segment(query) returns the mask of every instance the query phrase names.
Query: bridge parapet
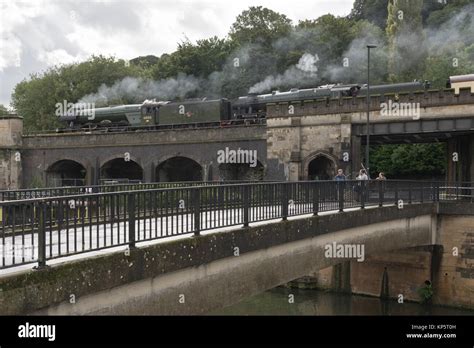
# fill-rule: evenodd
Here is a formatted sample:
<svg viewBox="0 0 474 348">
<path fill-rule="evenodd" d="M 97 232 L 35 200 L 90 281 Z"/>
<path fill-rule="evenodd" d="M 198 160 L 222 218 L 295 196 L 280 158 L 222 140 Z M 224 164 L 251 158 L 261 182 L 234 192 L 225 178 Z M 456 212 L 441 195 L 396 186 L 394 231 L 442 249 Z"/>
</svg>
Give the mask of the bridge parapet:
<svg viewBox="0 0 474 348">
<path fill-rule="evenodd" d="M 304 182 L 274 182 L 150 189 L 127 191 L 76 194 L 0 202 L 0 269 L 37 262 L 43 268 L 48 260 L 120 246 L 126 244 L 134 248 L 135 243 L 188 234 L 200 235 L 201 231 L 231 227 L 280 218 L 284 220 L 297 216 L 337 210 L 341 212 L 348 209 L 370 206 L 396 205 L 400 210 L 413 203 L 436 202 L 455 202 L 472 200 L 473 183 L 460 183 L 451 186 L 441 182 L 389 181 L 308 181 Z"/>
<path fill-rule="evenodd" d="M 267 109 L 267 118 L 299 116 L 336 114 L 360 112 L 366 111 L 366 97 L 361 96 L 359 97 L 324 100 L 310 100 L 268 104 Z M 474 93 L 468 88 L 462 88 L 457 96 L 453 89 L 435 90 L 431 90 L 412 93 L 407 93 L 380 95 L 375 95 L 370 97 L 370 107 L 371 111 L 377 111 L 381 109 L 381 104 L 390 100 L 402 103 L 419 103 L 421 108 L 470 104 L 474 104 Z M 290 111 L 289 105 L 293 106 Z"/>
<path fill-rule="evenodd" d="M 364 243 L 367 247 L 366 251 L 393 249 L 404 247 L 430 244 L 432 232 L 432 219 L 435 209 L 432 203 L 409 205 L 404 209 L 392 207 L 352 211 L 341 214 L 330 214 L 229 230 L 132 248 L 128 252 L 120 251 L 53 265 L 38 271 L 21 271 L 0 278 L 0 311 L 1 315 L 44 314 L 203 314 L 223 306 L 228 305 L 306 274 L 310 270 L 338 263 L 341 259 L 324 257 L 324 245 L 335 240 L 343 242 Z M 156 284 L 153 305 L 148 303 L 141 290 L 137 296 L 128 286 L 140 289 L 144 283 Z M 186 305 L 179 304 L 176 300 L 181 293 L 185 295 Z M 75 295 L 77 302 L 72 305 L 69 301 L 71 293 Z M 114 295 L 115 291 L 130 298 L 124 300 Z M 239 258 L 235 254 L 236 245 L 239 250 Z M 119 303 L 111 304 L 116 298 Z M 128 301 L 133 297 L 132 306 Z"/>
<path fill-rule="evenodd" d="M 144 130 L 135 132 L 93 133 L 88 132 L 76 133 L 54 133 L 31 135 L 23 135 L 23 141 L 24 147 L 33 149 L 57 147 L 61 148 L 68 147 L 82 147 L 113 146 L 118 144 L 125 145 L 175 144 L 223 142 L 230 141 L 265 139 L 265 126 L 253 126 L 251 127 L 241 126 L 224 128 L 197 128 L 167 129 L 151 131 Z"/>
</svg>

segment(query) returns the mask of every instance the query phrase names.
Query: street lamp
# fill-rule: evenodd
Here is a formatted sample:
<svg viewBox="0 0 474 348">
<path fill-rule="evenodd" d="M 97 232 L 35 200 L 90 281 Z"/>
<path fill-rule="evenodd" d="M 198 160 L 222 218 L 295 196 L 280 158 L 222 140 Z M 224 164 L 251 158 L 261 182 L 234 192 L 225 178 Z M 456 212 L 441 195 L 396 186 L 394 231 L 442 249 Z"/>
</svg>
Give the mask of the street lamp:
<svg viewBox="0 0 474 348">
<path fill-rule="evenodd" d="M 366 129 L 367 133 L 366 138 L 366 167 L 367 175 L 370 179 L 369 168 L 369 157 L 370 135 L 370 128 L 369 130 L 370 124 L 370 50 L 371 48 L 375 48 L 378 46 L 369 44 L 367 47 L 368 60 L 367 63 L 367 110 Z"/>
</svg>

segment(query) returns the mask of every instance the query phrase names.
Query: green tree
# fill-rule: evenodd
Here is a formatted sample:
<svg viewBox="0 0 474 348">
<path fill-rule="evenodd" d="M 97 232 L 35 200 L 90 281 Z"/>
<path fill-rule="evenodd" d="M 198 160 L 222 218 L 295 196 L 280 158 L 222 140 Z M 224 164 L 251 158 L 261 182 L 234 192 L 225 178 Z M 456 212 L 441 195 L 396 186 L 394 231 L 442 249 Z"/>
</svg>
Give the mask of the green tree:
<svg viewBox="0 0 474 348">
<path fill-rule="evenodd" d="M 0 116 L 4 116 L 10 114 L 9 110 L 4 106 L 5 105 L 0 104 Z"/>
<path fill-rule="evenodd" d="M 427 25 L 426 24 L 427 22 L 429 17 L 435 12 L 442 10 L 446 5 L 447 4 L 442 1 L 438 0 L 424 0 L 423 5 L 422 12 L 422 16 L 423 24 Z"/>
<path fill-rule="evenodd" d="M 445 145 L 437 143 L 430 143 L 428 144 L 409 144 L 372 146 L 370 150 L 371 170 L 371 176 L 375 175 L 381 171 L 385 173 L 389 179 L 422 178 L 438 178 L 444 175 L 446 166 L 446 160 Z"/>
<path fill-rule="evenodd" d="M 447 80 L 449 76 L 458 75 L 469 74 L 474 71 L 474 44 L 469 46 L 455 45 L 438 52 L 434 52 L 426 59 L 426 69 L 424 73 L 424 79 L 429 80 L 432 84 L 432 88 L 445 88 Z"/>
<path fill-rule="evenodd" d="M 355 0 L 353 7 L 350 14 L 349 14 L 348 18 L 357 21 L 362 20 L 366 20 L 382 29 L 386 27 L 387 11 L 387 0 Z"/>
<path fill-rule="evenodd" d="M 28 78 L 16 85 L 12 97 L 12 104 L 18 114 L 24 118 L 24 127 L 26 131 L 37 130 L 50 130 L 59 126 L 55 112 L 57 103 L 69 102 L 74 103 L 87 94 L 95 93 L 100 85 L 104 84 L 109 85 L 127 76 L 141 76 L 144 72 L 139 68 L 127 63 L 123 60 L 118 60 L 112 57 L 94 56 L 82 63 L 52 67 L 42 74 L 33 74 Z"/>
<path fill-rule="evenodd" d="M 150 68 L 152 77 L 157 80 L 168 78 L 172 77 L 177 75 L 179 71 L 176 62 L 175 53 L 168 54 L 166 53 L 159 57 L 158 61 Z"/>
<path fill-rule="evenodd" d="M 314 20 L 310 20 L 300 21 L 295 30 L 304 30 L 308 34 L 299 36 L 303 39 L 299 51 L 302 55 L 310 46 L 310 50 L 317 53 L 321 60 L 322 64 L 326 65 L 338 63 L 351 42 L 354 38 L 352 28 L 354 23 L 345 17 L 336 17 L 330 14 L 326 14 Z"/>
<path fill-rule="evenodd" d="M 210 74 L 215 71 L 221 70 L 233 48 L 231 41 L 224 39 L 219 39 L 217 36 L 212 38 L 201 40 L 194 44 L 189 41 L 185 41 L 179 44 L 177 50 L 170 55 L 164 55 L 158 59 L 157 63 L 152 69 L 152 76 L 156 79 L 168 78 L 175 76 L 179 72 L 200 77 L 206 77 Z"/>
<path fill-rule="evenodd" d="M 437 3 L 437 5 L 433 5 L 430 11 L 426 12 L 425 16 L 427 16 L 426 20 L 426 24 L 434 28 L 437 28 L 443 24 L 447 22 L 455 15 L 461 13 L 462 9 L 467 5 L 472 4 L 472 0 L 450 0 L 440 4 L 440 2 L 436 0 L 431 0 L 427 3 L 432 2 Z"/>
<path fill-rule="evenodd" d="M 288 34 L 293 26 L 291 20 L 284 15 L 263 7 L 262 6 L 252 7 L 247 10 L 243 11 L 232 25 L 229 35 L 233 42 L 240 46 L 246 44 L 259 44 L 266 47 L 270 47 L 275 40 Z"/>
<path fill-rule="evenodd" d="M 130 60 L 130 63 L 143 69 L 149 69 L 156 64 L 159 60 L 159 58 L 153 55 L 149 55 L 145 56 L 141 56 Z"/>
<path fill-rule="evenodd" d="M 341 77 L 337 76 L 342 74 L 342 82 L 351 83 L 364 83 L 367 78 L 367 44 L 373 44 L 378 45 L 376 49 L 371 50 L 371 84 L 381 84 L 387 82 L 387 70 L 386 39 L 384 31 L 374 24 L 366 20 L 361 20 L 352 24 L 349 34 L 352 40 L 347 51 L 342 54 L 341 57 L 349 59 L 349 66 L 339 70 L 339 74 L 336 74 L 337 79 L 333 76 L 329 82 L 341 82 Z M 342 58 L 338 58 L 340 61 Z"/>
<path fill-rule="evenodd" d="M 393 82 L 412 80 L 416 78 L 418 73 L 423 70 L 423 64 L 425 57 L 425 51 L 423 46 L 424 38 L 421 12 L 423 5 L 423 0 L 389 0 L 388 9 L 387 25 L 386 29 L 389 45 L 388 49 L 389 57 L 388 67 L 389 71 L 389 79 Z"/>
</svg>

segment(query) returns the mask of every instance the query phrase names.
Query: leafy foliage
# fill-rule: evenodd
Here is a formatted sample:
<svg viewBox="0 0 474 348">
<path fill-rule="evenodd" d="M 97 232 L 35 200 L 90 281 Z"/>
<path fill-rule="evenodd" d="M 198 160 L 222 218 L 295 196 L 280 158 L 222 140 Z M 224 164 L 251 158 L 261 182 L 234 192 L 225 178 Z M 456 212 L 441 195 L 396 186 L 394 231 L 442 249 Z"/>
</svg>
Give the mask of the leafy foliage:
<svg viewBox="0 0 474 348">
<path fill-rule="evenodd" d="M 445 149 L 445 145 L 437 143 L 429 144 L 414 144 L 384 145 L 371 147 L 370 151 L 371 169 L 371 176 L 378 174 L 378 172 L 384 172 L 389 179 L 418 178 L 437 178 L 444 175 L 446 170 Z"/>
<path fill-rule="evenodd" d="M 433 297 L 434 293 L 431 282 L 430 281 L 426 281 L 423 286 L 417 289 L 418 294 L 420 297 L 422 305 L 423 304 L 427 304 L 431 302 Z"/>
<path fill-rule="evenodd" d="M 408 81 L 419 72 L 423 70 L 424 56 L 424 51 L 419 49 L 420 42 L 423 42 L 423 31 L 421 10 L 423 6 L 423 0 L 390 0 L 388 6 L 387 28 L 386 28 L 389 45 L 389 79 L 393 82 Z"/>
<path fill-rule="evenodd" d="M 348 17 L 357 21 L 362 20 L 366 20 L 374 24 L 380 28 L 385 28 L 387 15 L 387 0 L 355 0 L 352 11 Z"/>
<path fill-rule="evenodd" d="M 17 84 L 12 95 L 12 104 L 18 114 L 24 117 L 24 126 L 26 130 L 45 130 L 57 128 L 58 124 L 55 114 L 56 103 L 61 103 L 65 100 L 72 103 L 76 102 L 83 96 L 97 91 L 98 87 L 103 84 L 112 84 L 116 81 L 127 76 L 140 76 L 141 70 L 133 65 L 127 66 L 124 60 L 118 60 L 110 57 L 94 56 L 87 61 L 77 64 L 58 66 L 51 68 L 42 74 L 34 74 L 30 76 L 29 80 L 25 80 Z"/>
<path fill-rule="evenodd" d="M 257 44 L 268 47 L 271 47 L 272 42 L 281 37 L 288 34 L 291 30 L 292 26 L 291 20 L 284 15 L 283 15 L 261 6 L 251 7 L 240 14 L 232 26 L 229 35 L 232 41 L 241 46 L 245 44 Z"/>
<path fill-rule="evenodd" d="M 4 105 L 0 104 L 0 116 L 8 115 L 10 113 L 9 111 Z"/>
</svg>

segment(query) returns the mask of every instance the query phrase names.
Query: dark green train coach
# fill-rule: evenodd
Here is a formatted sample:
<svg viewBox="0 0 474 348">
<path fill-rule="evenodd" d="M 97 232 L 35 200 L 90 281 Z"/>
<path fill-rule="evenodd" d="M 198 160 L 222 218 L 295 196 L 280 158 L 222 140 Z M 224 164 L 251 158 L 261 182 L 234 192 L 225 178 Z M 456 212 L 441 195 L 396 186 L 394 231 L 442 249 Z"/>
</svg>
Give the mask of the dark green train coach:
<svg viewBox="0 0 474 348">
<path fill-rule="evenodd" d="M 159 125 L 194 124 L 214 124 L 231 119 L 231 103 L 226 99 L 220 99 L 216 100 L 195 100 L 180 102 L 145 102 L 142 106 L 142 125 Z"/>
</svg>

